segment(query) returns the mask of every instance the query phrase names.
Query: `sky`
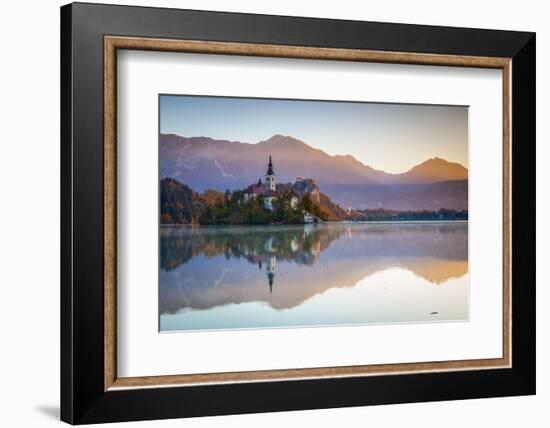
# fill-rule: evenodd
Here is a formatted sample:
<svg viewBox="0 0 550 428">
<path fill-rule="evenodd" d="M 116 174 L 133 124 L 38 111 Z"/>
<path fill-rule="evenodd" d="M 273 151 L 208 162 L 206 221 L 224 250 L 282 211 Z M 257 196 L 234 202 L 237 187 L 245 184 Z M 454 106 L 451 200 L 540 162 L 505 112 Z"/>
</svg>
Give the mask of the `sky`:
<svg viewBox="0 0 550 428">
<path fill-rule="evenodd" d="M 468 167 L 468 108 L 463 106 L 444 106 L 353 102 L 290 100 L 199 96 L 160 95 L 160 132 L 164 134 L 171 133 L 186 137 L 196 137 L 201 136 L 253 144 L 266 140 L 277 134 L 291 136 L 329 154 L 353 155 L 358 160 L 371 167 L 393 173 L 405 172 L 415 165 L 434 157 L 439 157 Z"/>
</svg>

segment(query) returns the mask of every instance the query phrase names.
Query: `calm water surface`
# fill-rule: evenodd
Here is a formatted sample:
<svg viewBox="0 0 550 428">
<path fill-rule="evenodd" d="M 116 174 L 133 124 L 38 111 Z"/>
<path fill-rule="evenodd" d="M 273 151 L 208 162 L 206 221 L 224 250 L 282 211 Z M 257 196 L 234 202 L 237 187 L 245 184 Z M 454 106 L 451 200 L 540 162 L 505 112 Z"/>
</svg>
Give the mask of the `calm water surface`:
<svg viewBox="0 0 550 428">
<path fill-rule="evenodd" d="M 307 326 L 328 325 L 468 320 L 468 223 L 366 223 L 338 224 L 288 226 L 190 227 L 161 227 L 161 254 L 159 306 L 161 331 Z"/>
</svg>

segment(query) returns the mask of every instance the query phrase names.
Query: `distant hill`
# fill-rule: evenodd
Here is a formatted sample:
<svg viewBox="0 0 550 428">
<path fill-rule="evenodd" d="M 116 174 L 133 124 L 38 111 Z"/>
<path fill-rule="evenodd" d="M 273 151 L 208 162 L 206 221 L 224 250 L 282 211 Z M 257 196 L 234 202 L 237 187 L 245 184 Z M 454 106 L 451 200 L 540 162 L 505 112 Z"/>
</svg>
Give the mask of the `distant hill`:
<svg viewBox="0 0 550 428">
<path fill-rule="evenodd" d="M 265 175 L 268 156 L 272 154 L 277 182 L 294 182 L 297 177 L 316 178 L 323 192 L 334 202 L 344 207 L 350 206 L 361 209 L 388 205 L 391 209 L 435 209 L 444 208 L 467 209 L 467 188 L 468 170 L 461 165 L 438 158 L 430 159 L 401 174 L 390 174 L 364 164 L 350 155 L 338 155 L 332 156 L 293 137 L 277 135 L 256 144 L 216 140 L 206 137 L 183 137 L 172 134 L 160 134 L 160 178 L 172 177 L 186 184 L 196 191 L 202 192 L 209 188 L 221 191 L 242 189 Z M 464 184 L 449 184 L 450 181 L 464 181 Z M 434 187 L 430 185 L 447 181 Z M 435 206 L 440 203 L 448 204 L 443 206 Z"/>
<path fill-rule="evenodd" d="M 356 209 L 367 209 L 380 208 L 403 211 L 412 210 L 438 210 L 442 208 L 458 210 L 468 210 L 468 180 L 451 180 L 427 184 L 393 185 L 329 185 L 324 187 L 323 191 L 332 197 L 333 201 L 343 207 L 351 206 Z"/>
<path fill-rule="evenodd" d="M 394 184 L 426 184 L 444 181 L 457 180 L 468 180 L 468 170 L 463 166 L 457 163 L 452 163 L 440 158 L 435 157 L 415 166 L 407 172 L 400 174 L 388 174 L 386 179 L 382 182 Z"/>
</svg>

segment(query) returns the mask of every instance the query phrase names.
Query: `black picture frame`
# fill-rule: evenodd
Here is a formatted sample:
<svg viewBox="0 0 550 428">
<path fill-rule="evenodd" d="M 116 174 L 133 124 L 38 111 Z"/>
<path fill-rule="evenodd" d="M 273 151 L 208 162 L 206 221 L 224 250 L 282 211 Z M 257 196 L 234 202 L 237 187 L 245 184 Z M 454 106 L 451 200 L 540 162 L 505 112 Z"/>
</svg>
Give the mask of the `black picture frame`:
<svg viewBox="0 0 550 428">
<path fill-rule="evenodd" d="M 73 424 L 78 424 L 339 407 L 535 394 L 535 203 L 535 33 L 275 16 L 75 3 L 61 7 L 61 420 Z M 512 368 L 337 378 L 119 390 L 104 390 L 104 237 L 104 159 L 103 140 L 104 35 L 358 49 L 436 54 L 501 57 L 512 58 L 512 309 Z"/>
</svg>

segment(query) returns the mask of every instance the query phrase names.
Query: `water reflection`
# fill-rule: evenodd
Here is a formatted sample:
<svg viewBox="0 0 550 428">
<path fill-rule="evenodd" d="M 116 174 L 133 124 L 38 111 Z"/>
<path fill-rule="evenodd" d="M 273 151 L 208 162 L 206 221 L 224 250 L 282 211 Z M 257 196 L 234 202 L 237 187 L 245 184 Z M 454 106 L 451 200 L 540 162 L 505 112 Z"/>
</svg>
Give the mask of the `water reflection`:
<svg viewBox="0 0 550 428">
<path fill-rule="evenodd" d="M 231 227 L 209 228 L 161 228 L 160 312 L 161 316 L 161 330 L 169 330 L 272 327 L 380 322 L 402 322 L 468 319 L 467 287 L 468 283 L 468 223 L 395 224 L 327 224 L 315 226 Z M 405 297 L 409 300 L 399 303 Z"/>
</svg>

